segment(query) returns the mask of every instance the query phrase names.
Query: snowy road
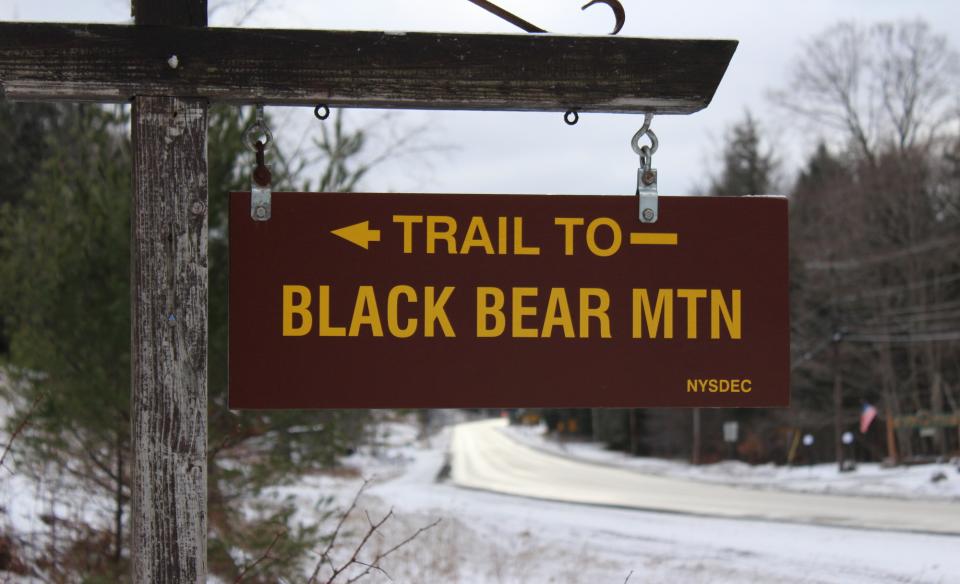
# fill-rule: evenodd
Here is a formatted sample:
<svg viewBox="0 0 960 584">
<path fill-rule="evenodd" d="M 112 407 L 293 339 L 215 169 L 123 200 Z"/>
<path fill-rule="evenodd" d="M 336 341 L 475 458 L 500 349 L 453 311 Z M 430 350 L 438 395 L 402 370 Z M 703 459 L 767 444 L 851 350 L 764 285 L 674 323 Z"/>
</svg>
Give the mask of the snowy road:
<svg viewBox="0 0 960 584">
<path fill-rule="evenodd" d="M 456 486 L 435 480 L 453 438 L 446 430 L 425 445 L 403 448 L 404 469 L 379 473 L 385 478 L 370 489 L 372 514 L 394 508 L 398 522 L 386 541 L 395 541 L 440 517 L 444 522 L 395 558 L 388 568 L 393 582 L 445 582 L 460 584 L 621 584 L 630 573 L 629 583 L 740 584 L 747 581 L 768 584 L 874 584 L 880 582 L 908 582 L 916 584 L 960 584 L 960 536 L 880 530 L 864 530 L 774 521 L 701 516 L 575 504 L 507 495 Z M 316 488 L 298 489 L 315 497 L 330 493 L 331 480 L 319 476 Z M 341 500 L 347 501 L 357 485 L 341 486 Z M 736 491 L 741 498 L 754 496 L 754 490 Z M 576 467 L 580 472 L 595 472 L 598 466 Z M 300 508 L 311 509 L 312 501 L 307 497 Z M 377 466 L 366 460 L 364 468 L 373 469 Z M 361 517 L 358 529 L 362 532 L 366 519 Z"/>
<path fill-rule="evenodd" d="M 548 500 L 740 519 L 748 519 L 860 528 L 960 535 L 960 505 L 951 502 L 919 501 L 791 493 L 742 489 L 728 486 L 646 475 L 633 471 L 566 459 L 521 445 L 498 430 L 506 423 L 502 419 L 457 425 L 452 440 L 452 480 L 459 486 Z"/>
</svg>

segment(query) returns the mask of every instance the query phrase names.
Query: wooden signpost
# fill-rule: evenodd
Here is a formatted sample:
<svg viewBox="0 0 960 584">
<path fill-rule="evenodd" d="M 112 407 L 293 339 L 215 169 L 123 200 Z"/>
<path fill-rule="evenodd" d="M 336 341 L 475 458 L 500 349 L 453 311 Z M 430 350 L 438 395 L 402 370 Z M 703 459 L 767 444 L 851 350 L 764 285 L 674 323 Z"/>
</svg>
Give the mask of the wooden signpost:
<svg viewBox="0 0 960 584">
<path fill-rule="evenodd" d="M 132 557 L 134 580 L 140 584 L 206 582 L 206 466 L 207 224 L 206 127 L 208 102 L 408 108 L 542 111 L 690 113 L 708 106 L 735 50 L 736 41 L 718 41 L 499 35 L 425 34 L 234 29 L 207 29 L 207 0 L 132 0 L 135 26 L 70 24 L 0 23 L 0 98 L 26 100 L 132 102 L 134 166 L 132 234 L 132 432 L 134 448 Z"/>
<path fill-rule="evenodd" d="M 269 221 L 252 220 L 250 193 L 233 193 L 230 208 L 230 408 L 633 407 L 783 407 L 789 404 L 789 342 L 787 200 L 779 197 L 660 197 L 660 221 L 640 223 L 636 196 L 452 195 L 274 193 Z"/>
</svg>

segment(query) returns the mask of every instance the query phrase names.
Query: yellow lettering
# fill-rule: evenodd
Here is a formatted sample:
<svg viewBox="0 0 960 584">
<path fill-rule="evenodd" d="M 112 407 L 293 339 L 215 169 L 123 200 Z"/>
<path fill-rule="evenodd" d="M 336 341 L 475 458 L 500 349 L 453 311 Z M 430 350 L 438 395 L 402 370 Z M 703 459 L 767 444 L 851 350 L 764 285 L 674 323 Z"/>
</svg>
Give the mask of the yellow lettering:
<svg viewBox="0 0 960 584">
<path fill-rule="evenodd" d="M 452 287 L 444 287 L 439 296 L 435 298 L 435 289 L 431 286 L 425 287 L 425 304 L 424 311 L 425 337 L 434 337 L 434 327 L 435 323 L 439 323 L 445 337 L 456 337 L 451 323 L 445 311 L 444 306 L 456 288 Z"/>
<path fill-rule="evenodd" d="M 579 334 L 580 338 L 589 338 L 590 334 L 590 319 L 594 318 L 599 321 L 601 338 L 611 338 L 610 329 L 610 321 L 607 311 L 609 309 L 610 301 L 609 293 L 603 289 L 593 288 L 580 288 L 580 295 Z M 595 298 L 599 300 L 599 305 L 595 307 L 591 306 L 590 298 Z"/>
<path fill-rule="evenodd" d="M 374 289 L 372 286 L 359 286 L 353 314 L 348 335 L 351 337 L 359 336 L 359 328 L 364 325 L 370 326 L 373 337 L 383 337 L 383 330 L 376 301 Z"/>
<path fill-rule="evenodd" d="M 453 255 L 457 254 L 455 235 L 457 229 L 457 225 L 454 218 L 447 216 L 427 216 L 426 233 L 426 253 L 431 254 L 436 253 L 436 245 L 437 241 L 445 241 L 447 248 L 447 253 Z M 442 225 L 445 229 L 439 229 Z"/>
<path fill-rule="evenodd" d="M 538 334 L 537 328 L 523 328 L 523 316 L 536 316 L 536 306 L 523 306 L 523 298 L 535 297 L 538 291 L 537 288 L 521 287 L 516 287 L 512 289 L 512 336 L 515 338 L 536 338 Z"/>
<path fill-rule="evenodd" d="M 642 328 L 645 321 L 649 337 L 655 340 L 658 336 L 661 320 L 662 318 L 664 331 L 663 338 L 668 339 L 673 339 L 673 291 L 669 289 L 662 289 L 658 290 L 656 303 L 652 310 L 647 289 L 633 289 L 633 339 L 643 338 Z"/>
<path fill-rule="evenodd" d="M 388 295 L 388 329 L 392 335 L 398 338 L 409 338 L 417 331 L 418 320 L 414 318 L 407 319 L 406 326 L 401 327 L 399 323 L 399 311 L 398 307 L 400 295 L 404 296 L 408 302 L 417 302 L 417 296 L 416 292 L 411 286 L 400 285 L 392 288 Z"/>
<path fill-rule="evenodd" d="M 501 289 L 494 287 L 477 287 L 477 338 L 489 338 L 501 336 L 505 330 L 506 322 L 505 316 L 502 310 L 505 303 L 505 295 Z M 487 324 L 490 317 L 494 319 L 494 325 L 488 328 Z M 488 303 L 492 298 L 493 304 Z"/>
<path fill-rule="evenodd" d="M 601 257 L 607 257 L 612 255 L 618 251 L 622 244 L 622 233 L 618 223 L 610 218 L 597 218 L 591 222 L 587 228 L 587 237 L 586 241 L 589 249 L 594 255 Z M 612 236 L 612 242 L 610 246 L 606 248 L 601 248 L 598 244 L 596 238 L 596 231 L 601 226 L 606 226 L 611 230 Z"/>
<path fill-rule="evenodd" d="M 523 239 L 523 217 L 514 217 L 514 255 L 540 255 L 540 248 L 537 246 L 524 246 Z"/>
<path fill-rule="evenodd" d="M 413 224 L 422 223 L 424 217 L 415 215 L 393 215 L 393 223 L 401 223 L 403 226 L 403 253 L 408 254 L 412 254 Z"/>
<path fill-rule="evenodd" d="M 311 301 L 311 294 L 308 287 L 295 285 L 284 285 L 282 292 L 282 326 L 283 336 L 303 336 L 309 333 L 312 326 L 313 317 L 309 309 Z M 300 325 L 296 327 L 293 323 L 295 314 L 300 317 Z M 295 303 L 294 295 L 299 296 L 300 302 Z"/>
<path fill-rule="evenodd" d="M 571 218 L 559 217 L 554 219 L 554 225 L 563 226 L 564 230 L 564 253 L 569 256 L 574 254 L 574 227 L 584 225 L 584 218 Z"/>
<path fill-rule="evenodd" d="M 720 315 L 722 313 L 728 334 L 731 339 L 741 339 L 741 290 L 735 288 L 732 292 L 732 310 L 728 308 L 721 290 L 711 290 L 711 339 L 720 339 Z"/>
<path fill-rule="evenodd" d="M 489 256 L 494 254 L 493 245 L 487 229 L 482 217 L 474 216 L 471 220 L 466 233 L 460 252 L 460 254 L 468 254 L 473 247 L 482 247 Z"/>
<path fill-rule="evenodd" d="M 346 336 L 346 327 L 335 327 L 330 325 L 330 286 L 319 286 L 318 313 L 318 331 L 320 336 L 325 337 L 339 337 Z"/>
<path fill-rule="evenodd" d="M 697 313 L 698 311 L 697 300 L 707 298 L 707 291 L 704 289 L 679 289 L 675 291 L 677 297 L 685 299 L 687 303 L 687 339 L 697 339 Z"/>
<path fill-rule="evenodd" d="M 508 217 L 498 217 L 498 255 L 506 255 L 508 252 Z"/>
<path fill-rule="evenodd" d="M 541 337 L 550 338 L 554 327 L 559 326 L 563 329 L 564 337 L 571 338 L 575 337 L 575 332 L 567 297 L 564 288 L 552 288 L 549 296 L 545 319 L 542 330 Z"/>
</svg>

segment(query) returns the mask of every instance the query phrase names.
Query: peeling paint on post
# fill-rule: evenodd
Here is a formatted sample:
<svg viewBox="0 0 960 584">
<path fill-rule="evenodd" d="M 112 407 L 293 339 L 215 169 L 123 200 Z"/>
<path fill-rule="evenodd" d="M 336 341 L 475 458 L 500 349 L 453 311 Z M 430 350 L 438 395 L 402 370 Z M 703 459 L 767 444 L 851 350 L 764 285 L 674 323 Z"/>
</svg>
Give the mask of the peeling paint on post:
<svg viewBox="0 0 960 584">
<path fill-rule="evenodd" d="M 207 268 L 208 223 L 207 150 L 207 100 L 193 97 L 139 96 L 133 100 L 132 139 L 134 153 L 131 257 L 132 329 L 132 433 L 133 451 L 131 555 L 133 581 L 138 584 L 202 584 L 206 582 L 207 498 L 206 494 L 208 273 Z M 174 0 L 161 3 L 133 0 L 136 24 L 206 26 L 206 0 Z"/>
<path fill-rule="evenodd" d="M 206 104 L 204 100 L 163 97 L 137 97 L 133 110 L 134 176 L 132 285 L 133 383 L 132 410 L 134 460 L 133 475 L 133 535 L 132 554 L 135 583 L 205 583 L 206 574 L 207 333 L 207 203 Z"/>
</svg>

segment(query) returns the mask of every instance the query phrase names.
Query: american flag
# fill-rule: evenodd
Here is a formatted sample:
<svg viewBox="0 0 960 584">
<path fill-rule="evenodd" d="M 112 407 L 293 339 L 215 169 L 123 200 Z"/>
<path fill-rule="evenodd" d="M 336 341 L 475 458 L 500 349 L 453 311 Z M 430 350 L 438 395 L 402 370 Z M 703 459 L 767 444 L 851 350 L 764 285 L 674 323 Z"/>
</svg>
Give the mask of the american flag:
<svg viewBox="0 0 960 584">
<path fill-rule="evenodd" d="M 862 410 L 860 418 L 860 433 L 865 434 L 869 428 L 872 422 L 877 416 L 877 409 L 872 405 L 868 403 L 865 403 Z"/>
</svg>

